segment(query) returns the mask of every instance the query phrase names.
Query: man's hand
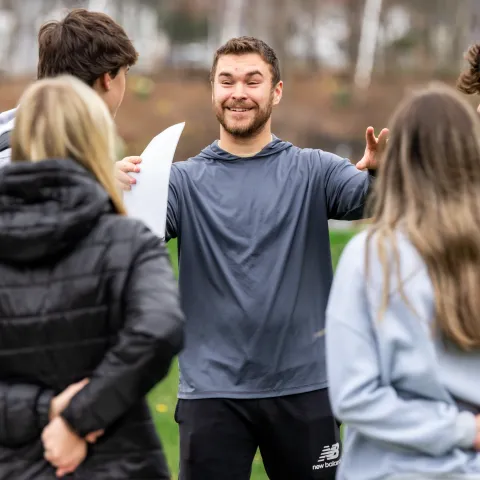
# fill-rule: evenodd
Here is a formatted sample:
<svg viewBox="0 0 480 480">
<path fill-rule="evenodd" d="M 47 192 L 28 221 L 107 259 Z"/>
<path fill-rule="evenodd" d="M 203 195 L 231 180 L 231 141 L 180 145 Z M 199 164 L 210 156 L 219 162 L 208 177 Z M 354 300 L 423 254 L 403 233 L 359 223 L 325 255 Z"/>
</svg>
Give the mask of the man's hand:
<svg viewBox="0 0 480 480">
<path fill-rule="evenodd" d="M 131 186 L 136 183 L 136 179 L 127 174 L 133 172 L 140 172 L 140 168 L 138 164 L 142 161 L 141 157 L 135 156 L 131 156 L 125 158 L 122 160 L 115 163 L 115 176 L 117 183 L 118 187 L 122 190 L 127 191 L 131 190 Z"/>
<path fill-rule="evenodd" d="M 357 169 L 362 170 L 367 170 L 365 169 L 373 170 L 377 169 L 379 158 L 385 149 L 389 134 L 389 130 L 385 128 L 381 130 L 379 137 L 375 137 L 374 131 L 374 127 L 368 127 L 366 131 L 366 149 L 363 157 L 356 165 Z"/>
<path fill-rule="evenodd" d="M 86 440 L 81 438 L 72 431 L 62 417 L 56 416 L 44 429 L 42 435 L 42 441 L 44 448 L 44 458 L 57 469 L 56 473 L 57 477 L 61 477 L 76 470 L 76 468 L 85 460 L 87 453 L 87 444 Z"/>
</svg>

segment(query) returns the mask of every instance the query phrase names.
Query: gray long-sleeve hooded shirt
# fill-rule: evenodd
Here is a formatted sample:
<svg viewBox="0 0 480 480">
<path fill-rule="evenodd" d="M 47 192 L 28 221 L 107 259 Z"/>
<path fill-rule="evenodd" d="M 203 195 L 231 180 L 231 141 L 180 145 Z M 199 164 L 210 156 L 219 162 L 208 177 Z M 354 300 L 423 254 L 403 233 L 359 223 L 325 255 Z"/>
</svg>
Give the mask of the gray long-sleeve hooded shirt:
<svg viewBox="0 0 480 480">
<path fill-rule="evenodd" d="M 274 137 L 273 141 L 255 156 L 247 158 L 234 156 L 221 149 L 216 141 L 195 157 L 172 165 L 167 212 L 167 239 L 178 237 L 181 298 L 186 318 L 186 347 L 180 355 L 180 380 L 179 397 L 186 399 L 219 397 L 230 398 L 262 398 L 313 391 L 327 387 L 324 338 L 325 312 L 332 279 L 332 267 L 327 219 L 361 219 L 371 176 L 359 171 L 349 161 L 319 150 L 302 149 Z"/>
</svg>

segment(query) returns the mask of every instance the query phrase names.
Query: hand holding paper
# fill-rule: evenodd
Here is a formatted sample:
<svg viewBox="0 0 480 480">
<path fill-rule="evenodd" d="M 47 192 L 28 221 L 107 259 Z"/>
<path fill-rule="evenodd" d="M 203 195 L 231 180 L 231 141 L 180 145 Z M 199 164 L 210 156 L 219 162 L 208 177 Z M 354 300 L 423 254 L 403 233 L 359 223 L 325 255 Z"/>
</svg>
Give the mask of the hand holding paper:
<svg viewBox="0 0 480 480">
<path fill-rule="evenodd" d="M 145 222 L 152 231 L 161 238 L 165 238 L 165 231 L 170 171 L 177 145 L 184 128 L 185 122 L 169 127 L 152 139 L 142 154 L 141 172 L 129 174 L 137 180 L 131 191 L 124 192 L 124 201 L 128 214 Z"/>
</svg>

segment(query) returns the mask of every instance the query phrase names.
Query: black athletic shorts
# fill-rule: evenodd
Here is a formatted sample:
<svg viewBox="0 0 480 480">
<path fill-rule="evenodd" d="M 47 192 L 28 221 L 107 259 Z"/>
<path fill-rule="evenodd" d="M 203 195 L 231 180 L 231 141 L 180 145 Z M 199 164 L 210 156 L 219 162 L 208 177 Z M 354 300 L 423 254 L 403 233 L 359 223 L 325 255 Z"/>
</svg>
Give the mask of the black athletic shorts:
<svg viewBox="0 0 480 480">
<path fill-rule="evenodd" d="M 307 393 L 263 399 L 242 400 L 238 399 L 219 399 L 179 400 L 175 412 L 175 420 L 179 424 L 180 436 L 180 480 L 249 480 L 254 456 L 259 447 L 267 474 L 271 480 L 291 480 L 334 479 L 341 455 L 341 448 L 339 427 L 331 412 L 327 389 Z"/>
</svg>

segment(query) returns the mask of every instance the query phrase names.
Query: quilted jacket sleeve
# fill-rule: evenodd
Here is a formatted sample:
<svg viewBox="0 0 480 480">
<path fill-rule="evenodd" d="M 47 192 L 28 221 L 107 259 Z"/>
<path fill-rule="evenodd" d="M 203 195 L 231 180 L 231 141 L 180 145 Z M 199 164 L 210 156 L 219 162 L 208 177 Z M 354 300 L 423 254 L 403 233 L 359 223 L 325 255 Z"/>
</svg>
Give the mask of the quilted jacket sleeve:
<svg viewBox="0 0 480 480">
<path fill-rule="evenodd" d="M 183 346 L 183 331 L 184 319 L 180 306 L 178 288 L 164 243 L 144 226 L 137 236 L 137 244 L 135 256 L 125 290 L 125 322 L 115 344 L 106 354 L 103 360 L 94 372 L 88 385 L 73 397 L 69 405 L 62 414 L 73 429 L 82 436 L 99 429 L 105 429 L 125 413 L 168 373 L 172 360 Z"/>
<path fill-rule="evenodd" d="M 49 414 L 50 404 L 54 394 L 52 390 L 42 388 L 38 386 L 25 384 L 13 384 L 5 382 L 0 382 L 0 445 L 11 448 L 17 447 L 39 438 L 43 429 L 47 424 L 49 420 Z"/>
</svg>

